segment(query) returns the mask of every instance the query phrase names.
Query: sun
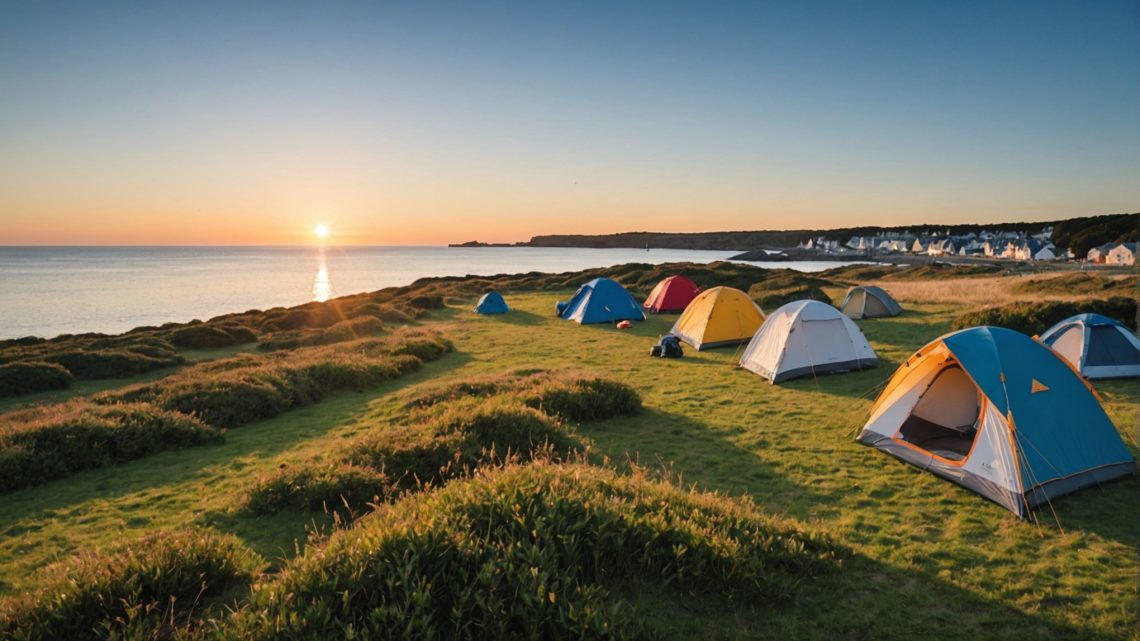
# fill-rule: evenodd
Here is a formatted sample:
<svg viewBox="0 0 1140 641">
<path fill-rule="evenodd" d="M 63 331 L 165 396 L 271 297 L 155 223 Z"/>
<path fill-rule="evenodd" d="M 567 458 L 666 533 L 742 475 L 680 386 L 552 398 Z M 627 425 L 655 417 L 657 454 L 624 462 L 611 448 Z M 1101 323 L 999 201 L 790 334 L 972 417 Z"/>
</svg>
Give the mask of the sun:
<svg viewBox="0 0 1140 641">
<path fill-rule="evenodd" d="M 321 239 L 327 238 L 329 234 L 329 228 L 324 224 L 316 224 L 314 232 L 317 237 Z"/>
</svg>

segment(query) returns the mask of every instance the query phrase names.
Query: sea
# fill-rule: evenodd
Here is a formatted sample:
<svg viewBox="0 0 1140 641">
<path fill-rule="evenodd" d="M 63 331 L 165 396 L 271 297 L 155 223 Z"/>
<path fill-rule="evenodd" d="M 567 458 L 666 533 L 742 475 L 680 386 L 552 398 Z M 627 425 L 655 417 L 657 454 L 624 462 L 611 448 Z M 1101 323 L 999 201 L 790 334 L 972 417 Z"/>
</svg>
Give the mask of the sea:
<svg viewBox="0 0 1140 641">
<path fill-rule="evenodd" d="M 140 326 L 209 318 L 228 313 L 290 305 L 407 284 L 423 277 L 569 271 L 627 263 L 706 262 L 724 260 L 739 252 L 729 251 L 500 247 L 381 246 L 371 247 L 71 247 L 0 247 L 0 339 L 92 332 L 119 333 Z M 832 261 L 751 262 L 749 264 L 811 272 L 846 264 Z"/>
</svg>

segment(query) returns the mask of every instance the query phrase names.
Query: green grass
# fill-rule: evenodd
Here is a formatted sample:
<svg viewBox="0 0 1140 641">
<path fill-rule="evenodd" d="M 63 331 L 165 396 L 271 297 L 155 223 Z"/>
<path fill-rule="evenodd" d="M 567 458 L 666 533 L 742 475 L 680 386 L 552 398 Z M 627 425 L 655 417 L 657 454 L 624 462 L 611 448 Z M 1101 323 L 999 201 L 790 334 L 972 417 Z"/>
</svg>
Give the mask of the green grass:
<svg viewBox="0 0 1140 641">
<path fill-rule="evenodd" d="M 230 432 L 225 443 L 167 453 L 0 496 L 0 592 L 12 594 L 35 587 L 43 580 L 33 570 L 82 550 L 105 547 L 159 530 L 199 525 L 233 534 L 276 567 L 334 527 L 328 514 L 291 512 L 259 517 L 241 511 L 241 501 L 254 479 L 345 444 L 409 414 L 408 401 L 425 388 L 523 369 L 569 369 L 594 373 L 632 385 L 645 406 L 639 414 L 577 424 L 576 434 L 590 443 L 593 456 L 622 468 L 629 461 L 665 469 L 698 488 L 751 496 L 762 511 L 791 518 L 851 549 L 840 570 L 815 577 L 787 603 L 725 601 L 722 597 L 645 587 L 632 599 L 638 616 L 652 619 L 663 638 L 867 638 L 957 637 L 986 639 L 1117 638 L 1136 636 L 1138 523 L 1135 498 L 1140 485 L 1135 477 L 1058 500 L 1037 524 L 1024 522 L 979 496 L 853 442 L 876 393 L 901 359 L 947 330 L 964 308 L 957 305 L 911 305 L 900 317 L 859 322 L 883 363 L 877 369 L 774 385 L 734 366 L 738 350 L 687 351 L 684 359 L 650 359 L 649 345 L 672 325 L 675 315 L 655 316 L 624 331 L 608 326 L 581 326 L 552 317 L 553 302 L 572 292 L 505 293 L 514 313 L 486 318 L 467 312 L 468 303 L 433 313 L 423 324 L 445 331 L 457 349 L 423 369 L 364 393 L 331 394 L 324 404 L 306 407 Z M 1136 386 L 1133 380 L 1096 383 L 1108 412 L 1135 456 Z"/>
</svg>

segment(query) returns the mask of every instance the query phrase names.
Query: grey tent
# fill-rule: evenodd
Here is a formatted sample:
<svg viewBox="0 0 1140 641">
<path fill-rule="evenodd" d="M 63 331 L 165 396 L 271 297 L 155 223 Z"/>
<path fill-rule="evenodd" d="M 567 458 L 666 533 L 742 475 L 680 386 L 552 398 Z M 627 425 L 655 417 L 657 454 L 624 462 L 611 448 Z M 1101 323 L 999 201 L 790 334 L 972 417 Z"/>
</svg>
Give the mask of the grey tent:
<svg viewBox="0 0 1140 641">
<path fill-rule="evenodd" d="M 896 301 L 881 287 L 869 286 L 857 286 L 849 289 L 840 308 L 843 313 L 853 319 L 858 319 L 891 316 L 895 316 L 901 313 L 902 309 Z"/>
</svg>

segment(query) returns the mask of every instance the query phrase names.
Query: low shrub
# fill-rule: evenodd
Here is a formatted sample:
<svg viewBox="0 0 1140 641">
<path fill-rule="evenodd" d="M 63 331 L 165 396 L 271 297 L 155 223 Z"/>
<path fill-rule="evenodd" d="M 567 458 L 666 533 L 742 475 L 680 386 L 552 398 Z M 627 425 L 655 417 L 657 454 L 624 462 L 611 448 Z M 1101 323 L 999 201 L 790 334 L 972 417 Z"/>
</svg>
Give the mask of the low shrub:
<svg viewBox="0 0 1140 641">
<path fill-rule="evenodd" d="M 62 366 L 55 363 L 33 362 L 15 362 L 0 365 L 0 397 L 50 390 L 63 389 L 69 388 L 75 378 Z"/>
<path fill-rule="evenodd" d="M 32 641 L 64 639 L 79 641 L 114 638 L 160 639 L 173 638 L 177 629 L 184 632 L 202 628 L 205 617 L 220 613 L 214 604 L 232 591 L 251 584 L 262 562 L 234 537 L 203 529 L 190 529 L 153 535 L 124 547 L 104 552 L 88 552 L 47 570 L 42 589 L 0 602 L 0 637 Z"/>
<path fill-rule="evenodd" d="M 636 391 L 622 383 L 602 378 L 555 378 L 541 382 L 534 388 L 524 393 L 526 404 L 569 421 L 591 421 L 638 413 L 642 407 L 640 398 Z"/>
<path fill-rule="evenodd" d="M 360 520 L 355 527 L 337 532 L 326 544 L 292 561 L 278 577 L 255 588 L 249 605 L 226 622 L 221 636 L 241 639 L 323 638 L 332 630 L 349 630 L 363 638 L 501 639 L 506 638 L 644 638 L 656 635 L 652 621 L 639 619 L 626 597 L 644 583 L 684 592 L 709 592 L 756 603 L 790 599 L 799 584 L 839 565 L 840 549 L 825 536 L 804 531 L 791 523 L 762 514 L 749 500 L 682 490 L 669 483 L 583 465 L 553 465 L 540 463 L 477 474 L 474 478 L 408 498 Z"/>
<path fill-rule="evenodd" d="M 1133 329 L 1137 327 L 1137 303 L 1134 298 L 1120 297 L 1114 297 L 1106 299 L 1095 299 L 1077 302 L 1055 301 L 1036 303 L 1021 302 L 964 313 L 956 318 L 952 325 L 952 329 L 961 329 L 983 325 L 991 325 L 1009 328 L 1031 335 L 1040 334 L 1056 323 L 1076 314 L 1085 313 L 1097 313 L 1118 320 Z"/>
<path fill-rule="evenodd" d="M 185 360 L 180 355 L 154 356 L 127 349 L 84 349 L 53 354 L 44 359 L 64 366 L 76 379 L 89 380 L 131 377 L 154 370 L 183 364 Z"/>
<path fill-rule="evenodd" d="M 160 409 L 148 404 L 135 404 L 100 406 L 86 401 L 73 401 L 63 404 L 31 408 L 0 415 L 0 491 L 7 491 L 70 475 L 81 470 L 102 467 L 142 457 L 161 450 L 174 449 L 222 441 L 221 433 L 193 417 Z"/>
<path fill-rule="evenodd" d="M 243 356 L 216 362 L 197 365 L 165 379 L 100 395 L 94 399 L 101 404 L 148 401 L 164 409 L 194 415 L 210 425 L 227 429 L 275 416 L 290 408 L 317 402 L 328 392 L 345 389 L 361 391 L 418 369 L 425 358 L 438 358 L 451 349 L 451 343 L 442 335 L 421 331 L 396 333 L 386 339 L 368 339 L 336 346 L 298 349 L 291 352 Z M 403 353 L 407 351 L 415 352 L 421 356 Z"/>
<path fill-rule="evenodd" d="M 1022 279 L 1012 284 L 1010 289 L 1013 293 L 1026 294 L 1094 295 L 1104 298 L 1106 294 L 1131 295 L 1136 292 L 1139 279 L 1135 276 L 1116 278 L 1085 272 L 1076 272 L 1045 278 Z"/>
<path fill-rule="evenodd" d="M 343 507 L 355 510 L 363 509 L 368 503 L 378 503 L 387 499 L 391 486 L 388 477 L 372 468 L 357 466 L 345 463 L 313 461 L 284 467 L 274 474 L 259 478 L 247 494 L 245 508 L 254 513 L 267 514 L 284 510 L 335 511 Z"/>
<path fill-rule="evenodd" d="M 278 415 L 294 404 L 294 396 L 290 387 L 290 381 L 268 372 L 258 372 L 251 374 L 235 374 L 203 379 L 184 378 L 171 385 L 161 387 L 152 400 L 164 409 L 195 416 L 206 423 L 221 428 L 231 428 Z M 319 399 L 308 397 L 309 402 Z"/>
<path fill-rule="evenodd" d="M 183 327 L 169 334 L 171 343 L 178 347 L 186 349 L 209 349 L 227 347 L 250 342 L 256 342 L 257 336 L 251 330 L 243 326 L 237 325 L 222 326 L 209 324 L 199 324 Z"/>
<path fill-rule="evenodd" d="M 291 509 L 338 509 L 361 510 L 367 503 L 390 499 L 404 492 L 439 484 L 455 477 L 466 476 L 478 467 L 543 458 L 561 458 L 580 447 L 558 420 L 507 397 L 488 399 L 467 399 L 440 405 L 418 415 L 416 421 L 406 426 L 385 426 L 372 431 L 326 459 L 287 467 L 257 481 L 248 493 L 244 504 L 247 509 L 259 514 Z"/>
</svg>

